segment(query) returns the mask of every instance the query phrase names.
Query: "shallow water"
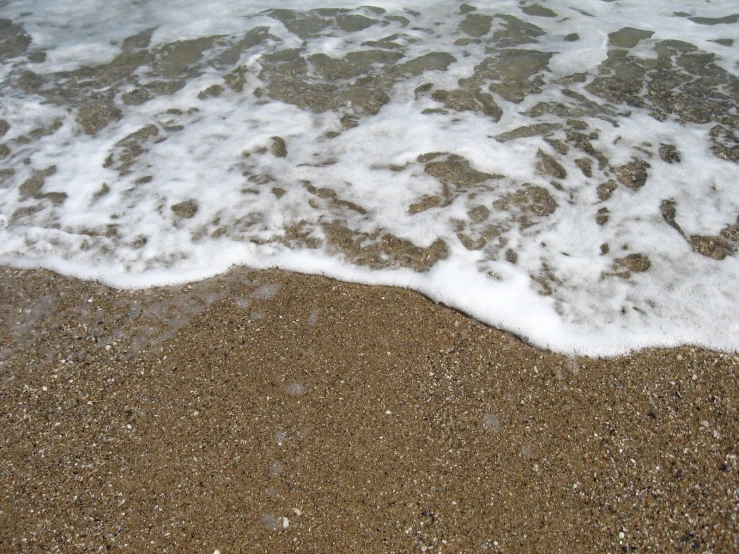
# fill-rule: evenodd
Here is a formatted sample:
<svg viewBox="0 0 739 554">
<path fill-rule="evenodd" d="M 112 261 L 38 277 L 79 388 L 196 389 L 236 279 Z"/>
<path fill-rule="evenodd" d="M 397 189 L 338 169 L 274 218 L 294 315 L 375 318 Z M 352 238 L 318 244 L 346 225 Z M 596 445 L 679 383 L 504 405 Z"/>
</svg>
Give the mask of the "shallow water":
<svg viewBox="0 0 739 554">
<path fill-rule="evenodd" d="M 1 7 L 0 224 L 0 263 L 46 268 L 123 287 L 143 287 L 199 279 L 223 272 L 235 264 L 323 273 L 342 279 L 410 287 L 542 346 L 565 352 L 612 354 L 636 347 L 693 343 L 721 349 L 739 349 L 739 295 L 733 283 L 739 269 L 738 124 L 737 16 L 724 4 L 613 1 L 468 4 L 438 0 L 416 11 L 397 1 L 359 7 L 349 2 L 284 2 L 275 10 L 267 2 L 210 3 L 206 9 L 191 0 L 122 3 L 113 8 L 100 3 L 6 1 Z"/>
</svg>

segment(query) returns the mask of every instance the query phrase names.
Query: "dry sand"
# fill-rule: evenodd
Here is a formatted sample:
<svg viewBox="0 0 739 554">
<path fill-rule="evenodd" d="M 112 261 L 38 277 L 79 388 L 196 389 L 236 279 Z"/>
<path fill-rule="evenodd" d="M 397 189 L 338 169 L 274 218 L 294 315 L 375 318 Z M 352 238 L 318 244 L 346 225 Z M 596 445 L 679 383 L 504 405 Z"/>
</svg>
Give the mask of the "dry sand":
<svg viewBox="0 0 739 554">
<path fill-rule="evenodd" d="M 569 358 L 543 351 L 406 290 L 354 285 L 284 272 L 241 270 L 191 286 L 133 292 L 119 291 L 42 272 L 0 268 L 2 311 L 0 317 L 0 552 L 241 552 L 739 552 L 739 357 L 692 348 L 650 350 L 612 359 Z"/>
</svg>

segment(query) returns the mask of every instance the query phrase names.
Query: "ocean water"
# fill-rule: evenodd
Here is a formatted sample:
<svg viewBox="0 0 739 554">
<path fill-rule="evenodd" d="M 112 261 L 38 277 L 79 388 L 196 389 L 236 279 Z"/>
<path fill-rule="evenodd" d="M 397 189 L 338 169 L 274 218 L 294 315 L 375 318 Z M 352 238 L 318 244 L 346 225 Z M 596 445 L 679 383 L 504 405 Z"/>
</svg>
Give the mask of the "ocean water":
<svg viewBox="0 0 739 554">
<path fill-rule="evenodd" d="M 307 0 L 263 1 L 130 0 L 112 3 L 95 0 L 7 0 L 0 3 L 0 264 L 42 268 L 127 289 L 196 281 L 240 265 L 283 268 L 351 281 L 409 287 L 542 347 L 568 353 L 611 355 L 642 347 L 694 344 L 725 350 L 739 350 L 739 138 L 739 3 L 690 0 L 583 0 L 455 2 L 450 0 L 353 2 Z"/>
</svg>

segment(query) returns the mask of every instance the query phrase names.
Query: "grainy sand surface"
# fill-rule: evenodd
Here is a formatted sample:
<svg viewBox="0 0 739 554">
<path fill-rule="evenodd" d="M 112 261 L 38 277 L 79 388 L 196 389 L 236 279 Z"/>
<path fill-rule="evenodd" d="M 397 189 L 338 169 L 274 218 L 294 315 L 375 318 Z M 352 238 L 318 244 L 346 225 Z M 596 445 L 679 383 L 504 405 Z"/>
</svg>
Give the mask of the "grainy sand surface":
<svg viewBox="0 0 739 554">
<path fill-rule="evenodd" d="M 650 350 L 612 359 L 569 358 L 543 351 L 406 290 L 345 284 L 323 278 L 282 272 L 241 270 L 191 286 L 130 292 L 65 278 L 46 272 L 0 268 L 0 341 L 0 552 L 245 552 L 739 552 L 739 357 L 692 348 Z"/>
</svg>

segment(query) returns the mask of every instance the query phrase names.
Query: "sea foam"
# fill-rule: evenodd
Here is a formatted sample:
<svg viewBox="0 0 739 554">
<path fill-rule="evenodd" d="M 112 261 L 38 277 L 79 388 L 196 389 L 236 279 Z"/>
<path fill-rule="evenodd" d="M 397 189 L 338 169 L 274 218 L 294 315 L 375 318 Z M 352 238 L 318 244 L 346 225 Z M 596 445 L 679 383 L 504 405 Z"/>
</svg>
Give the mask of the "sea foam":
<svg viewBox="0 0 739 554">
<path fill-rule="evenodd" d="M 431 0 L 421 8 L 398 2 L 285 1 L 203 2 L 172 0 L 117 4 L 15 0 L 0 8 L 4 37 L 0 56 L 3 99 L 0 115 L 0 263 L 43 268 L 128 289 L 202 280 L 236 266 L 277 267 L 357 282 L 409 287 L 546 348 L 574 354 L 611 355 L 639 347 L 695 344 L 725 350 L 739 349 L 739 292 L 734 284 L 739 267 L 738 121 L 738 29 L 726 4 L 695 2 L 569 1 L 470 3 Z"/>
</svg>

